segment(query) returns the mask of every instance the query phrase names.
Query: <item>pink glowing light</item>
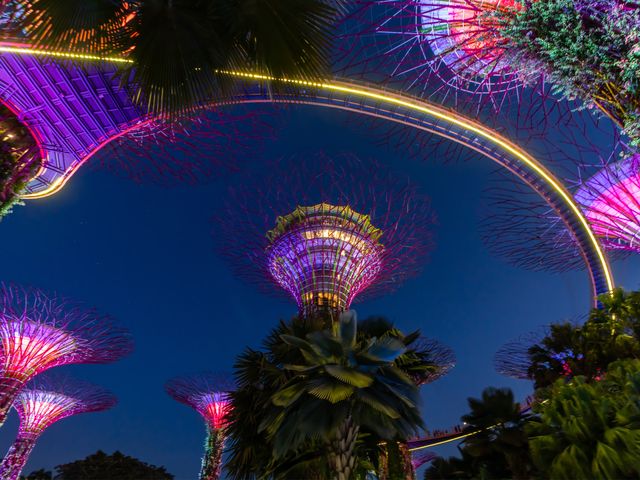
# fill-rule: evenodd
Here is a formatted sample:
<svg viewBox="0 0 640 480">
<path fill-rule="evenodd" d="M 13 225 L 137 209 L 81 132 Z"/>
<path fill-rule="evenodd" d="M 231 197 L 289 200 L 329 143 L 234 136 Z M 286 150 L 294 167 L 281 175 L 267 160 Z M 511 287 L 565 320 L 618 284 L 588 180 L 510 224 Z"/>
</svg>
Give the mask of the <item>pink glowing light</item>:
<svg viewBox="0 0 640 480">
<path fill-rule="evenodd" d="M 593 229 L 607 248 L 640 252 L 640 154 L 630 158 L 605 167 L 598 173 L 585 182 L 576 193 L 576 198 L 582 206 L 586 216 Z"/>
<path fill-rule="evenodd" d="M 227 416 L 231 410 L 232 406 L 227 394 L 219 392 L 214 392 L 203 395 L 199 401 L 198 411 L 212 427 L 218 429 L 223 428 L 226 424 L 226 420 Z"/>
</svg>

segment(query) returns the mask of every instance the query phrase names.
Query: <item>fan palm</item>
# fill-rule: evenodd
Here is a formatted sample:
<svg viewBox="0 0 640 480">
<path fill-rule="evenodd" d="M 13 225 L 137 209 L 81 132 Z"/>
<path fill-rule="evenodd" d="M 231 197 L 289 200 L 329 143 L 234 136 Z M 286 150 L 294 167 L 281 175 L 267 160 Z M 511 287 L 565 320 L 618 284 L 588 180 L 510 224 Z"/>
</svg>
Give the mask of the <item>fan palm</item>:
<svg viewBox="0 0 640 480">
<path fill-rule="evenodd" d="M 560 379 L 553 385 L 549 399 L 537 405 L 536 411 L 539 415 L 528 424 L 527 428 L 533 460 L 545 477 L 558 479 L 593 478 L 611 479 L 636 478 L 640 475 L 640 360 L 624 360 L 610 365 L 604 380 L 588 383 L 584 377 L 577 377 L 568 383 Z"/>
<path fill-rule="evenodd" d="M 478 433 L 464 440 L 464 451 L 472 457 L 479 460 L 483 459 L 494 458 L 489 467 L 496 472 L 502 470 L 498 476 L 505 472 L 509 478 L 520 479 L 529 478 L 531 469 L 527 438 L 523 427 L 529 416 L 522 413 L 519 403 L 514 401 L 513 391 L 506 389 L 498 389 L 490 387 L 483 391 L 481 399 L 472 398 L 468 400 L 471 411 L 462 417 L 467 432 L 478 431 Z"/>
<path fill-rule="evenodd" d="M 415 382 L 393 363 L 407 350 L 399 339 L 388 336 L 362 341 L 357 340 L 357 321 L 354 312 L 343 314 L 334 329 L 310 333 L 305 338 L 289 335 L 281 335 L 283 342 L 301 354 L 302 361 L 284 365 L 284 369 L 293 374 L 287 383 L 274 393 L 272 400 L 275 407 L 263 421 L 260 428 L 273 440 L 273 453 L 276 458 L 296 451 L 307 442 L 315 440 L 326 442 L 328 447 L 328 460 L 332 477 L 339 480 L 347 480 L 356 467 L 355 447 L 360 429 L 364 427 L 374 432 L 382 439 L 405 438 L 417 432 L 422 423 L 418 408 L 418 393 Z"/>
<path fill-rule="evenodd" d="M 229 79 L 219 72 L 227 70 L 250 70 L 273 76 L 292 76 L 315 80 L 328 75 L 332 26 L 342 12 L 341 0 L 10 0 L 28 7 L 20 10 L 21 24 L 32 41 L 44 46 L 71 47 L 103 54 L 126 53 L 133 62 L 132 68 L 122 74 L 134 93 L 134 98 L 150 110 L 167 114 L 184 112 L 219 99 L 222 94 L 228 91 Z"/>
<path fill-rule="evenodd" d="M 232 395 L 233 408 L 228 427 L 230 444 L 227 468 L 230 478 L 239 479 L 272 477 L 277 478 L 328 478 L 330 474 L 326 460 L 329 454 L 330 442 L 320 438 L 309 438 L 295 451 L 288 452 L 277 458 L 272 455 L 274 439 L 265 428 L 259 429 L 266 417 L 283 408 L 273 404 L 272 396 L 284 387 L 298 372 L 286 369 L 282 366 L 305 363 L 305 359 L 301 350 L 292 347 L 282 339 L 283 334 L 306 340 L 308 335 L 331 328 L 331 322 L 325 315 L 316 317 L 295 319 L 290 322 L 282 322 L 264 341 L 264 351 L 248 349 L 238 358 L 235 368 L 238 388 Z M 360 322 L 356 330 L 356 343 L 369 343 L 373 337 L 380 338 L 393 337 L 406 346 L 406 352 L 400 357 L 409 368 L 404 371 L 407 376 L 419 368 L 413 359 L 416 354 L 424 360 L 428 353 L 413 345 L 419 334 L 404 335 L 385 319 L 375 318 Z M 379 435 L 365 427 L 360 428 L 356 447 L 358 472 L 370 471 L 377 462 L 381 449 Z M 425 370 L 439 368 L 425 360 Z M 325 407 L 332 405 L 328 401 Z"/>
</svg>

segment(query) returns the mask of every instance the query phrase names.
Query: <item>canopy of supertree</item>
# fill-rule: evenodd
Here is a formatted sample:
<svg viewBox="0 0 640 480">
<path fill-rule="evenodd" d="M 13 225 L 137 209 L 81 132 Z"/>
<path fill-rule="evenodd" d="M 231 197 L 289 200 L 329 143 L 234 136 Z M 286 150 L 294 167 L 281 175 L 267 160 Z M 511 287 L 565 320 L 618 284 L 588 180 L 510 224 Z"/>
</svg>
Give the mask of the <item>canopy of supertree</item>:
<svg viewBox="0 0 640 480">
<path fill-rule="evenodd" d="M 204 373 L 195 375 L 174 378 L 167 382 L 165 387 L 168 394 L 177 401 L 182 403 L 196 410 L 205 420 L 210 428 L 219 429 L 224 427 L 231 404 L 228 395 L 235 387 L 230 375 L 213 373 Z"/>
<path fill-rule="evenodd" d="M 420 386 L 436 381 L 449 373 L 456 366 L 456 359 L 455 352 L 449 347 L 436 340 L 422 336 L 409 346 L 410 350 L 418 353 L 422 357 L 423 363 L 436 367 L 431 370 L 427 370 L 417 373 L 412 373 L 411 375 L 416 384 Z"/>
<path fill-rule="evenodd" d="M 323 203 L 315 206 L 300 206 L 288 215 L 278 218 L 276 227 L 267 233 L 269 244 L 266 251 L 271 273 L 276 282 L 296 299 L 304 312 L 311 312 L 316 307 L 325 307 L 340 311 L 347 309 L 355 296 L 374 281 L 382 268 L 383 245 L 378 242 L 383 232 L 372 225 L 369 217 L 354 211 L 348 206 L 336 206 Z"/>
<path fill-rule="evenodd" d="M 131 336 L 125 329 L 115 326 L 109 318 L 95 311 L 61 298 L 49 296 L 40 290 L 19 287 L 14 285 L 0 284 L 0 422 L 3 422 L 15 396 L 25 383 L 36 375 L 55 366 L 84 363 L 106 363 L 116 361 L 132 351 L 133 345 Z"/>
<path fill-rule="evenodd" d="M 575 195 L 592 227 L 605 247 L 614 250 L 624 250 L 636 252 L 640 252 L 640 153 L 626 159 L 615 162 L 604 167 L 596 174 L 582 183 Z"/>
<path fill-rule="evenodd" d="M 301 316 L 318 310 L 345 311 L 360 293 L 373 294 L 395 288 L 406 278 L 418 272 L 432 246 L 431 226 L 435 222 L 429 200 L 412 185 L 394 178 L 387 169 L 375 162 L 364 163 L 350 155 L 339 155 L 332 159 L 319 155 L 305 159 L 291 158 L 278 161 L 269 166 L 269 174 L 259 173 L 258 180 L 247 182 L 241 188 L 230 189 L 223 215 L 216 215 L 216 238 L 224 254 L 228 258 L 239 275 L 262 286 L 276 286 L 295 300 Z M 226 218 L 244 218 L 230 223 Z"/>
<path fill-rule="evenodd" d="M 383 71 L 391 82 L 403 81 L 403 87 L 430 96 L 440 91 L 440 98 L 454 97 L 462 92 L 490 99 L 495 109 L 499 109 L 505 93 L 534 78 L 534 72 L 517 68 L 507 58 L 507 42 L 500 34 L 499 13 L 517 8 L 519 4 L 513 0 L 361 0 L 356 2 L 359 6 L 344 23 L 342 52 L 336 64 L 349 75 L 367 74 L 377 79 Z"/>
<path fill-rule="evenodd" d="M 515 70 L 504 57 L 504 42 L 498 34 L 498 26 L 495 18 L 489 17 L 488 13 L 514 8 L 518 4 L 513 0 L 420 0 L 418 9 L 419 27 L 435 56 L 440 59 L 457 75 L 466 82 L 477 85 L 484 84 L 483 88 L 507 88 L 514 85 Z"/>
<path fill-rule="evenodd" d="M 20 392 L 16 399 L 14 406 L 20 418 L 19 432 L 15 441 L 4 458 L 0 467 L 0 477 L 5 480 L 17 480 L 38 438 L 50 425 L 63 419 L 77 414 L 102 411 L 113 407 L 116 403 L 116 398 L 106 390 L 88 383 L 69 379 L 64 377 L 37 378 Z"/>
</svg>

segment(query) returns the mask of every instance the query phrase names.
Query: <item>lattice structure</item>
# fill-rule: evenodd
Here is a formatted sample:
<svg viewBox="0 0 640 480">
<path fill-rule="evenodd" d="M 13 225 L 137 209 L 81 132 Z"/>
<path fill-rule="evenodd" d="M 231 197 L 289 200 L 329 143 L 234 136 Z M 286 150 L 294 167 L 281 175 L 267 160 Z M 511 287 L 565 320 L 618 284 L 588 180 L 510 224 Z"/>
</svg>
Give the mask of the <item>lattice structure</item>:
<svg viewBox="0 0 640 480">
<path fill-rule="evenodd" d="M 291 213 L 277 219 L 276 227 L 267 233 L 269 244 L 266 251 L 271 274 L 279 285 L 300 301 L 299 307 L 306 313 L 310 313 L 317 307 L 326 307 L 332 310 L 342 311 L 348 308 L 355 296 L 373 282 L 380 273 L 384 251 L 384 246 L 378 242 L 383 232 L 372 225 L 369 217 L 355 212 L 348 206 L 336 206 L 323 203 L 313 206 L 299 206 Z"/>
<path fill-rule="evenodd" d="M 439 456 L 429 451 L 418 451 L 416 452 L 412 452 L 411 457 L 411 461 L 414 471 L 432 461 Z"/>
<path fill-rule="evenodd" d="M 102 411 L 113 407 L 117 399 L 110 393 L 103 389 L 87 383 L 73 380 L 51 377 L 53 378 L 37 379 L 20 392 L 14 406 L 20 418 L 20 425 L 17 437 L 0 465 L 0 477 L 4 480 L 17 480 L 25 464 L 39 437 L 50 425 L 63 419 L 77 414 Z"/>
<path fill-rule="evenodd" d="M 574 196 L 580 204 L 594 231 L 606 248 L 613 250 L 622 250 L 634 252 L 640 252 L 640 154 L 624 159 L 605 166 L 597 173 L 582 183 Z"/>
<path fill-rule="evenodd" d="M 259 173 L 256 180 L 245 183 L 242 187 L 230 190 L 224 212 L 216 217 L 216 236 L 220 246 L 238 274 L 262 286 L 275 286 L 294 298 L 302 316 L 317 310 L 341 311 L 348 308 L 356 296 L 362 293 L 373 294 L 397 287 L 406 277 L 418 272 L 432 246 L 430 227 L 434 222 L 428 199 L 417 192 L 414 186 L 394 179 L 385 168 L 375 162 L 363 163 L 353 156 L 338 155 L 331 159 L 322 154 L 308 159 L 291 158 L 278 161 L 269 166 L 269 174 Z"/>
<path fill-rule="evenodd" d="M 410 349 L 420 353 L 424 360 L 425 364 L 436 366 L 435 370 L 422 372 L 411 375 L 417 385 L 421 386 L 436 381 L 449 373 L 456 366 L 456 357 L 454 351 L 449 347 L 435 340 L 423 336 L 410 345 Z"/>
<path fill-rule="evenodd" d="M 4 422 L 7 414 L 16 396 L 25 384 L 36 375 L 56 366 L 71 364 L 92 363 L 106 363 L 116 361 L 132 351 L 133 343 L 129 334 L 125 329 L 115 326 L 109 318 L 75 303 L 60 298 L 48 296 L 40 290 L 32 289 L 25 289 L 15 286 L 0 284 L 0 396 L 0 424 Z"/>
<path fill-rule="evenodd" d="M 507 43 L 500 35 L 498 23 L 494 14 L 515 8 L 519 5 L 513 0 L 361 0 L 347 23 L 344 43 L 349 45 L 339 58 L 338 66 L 348 71 L 368 73 L 372 80 L 376 69 L 379 73 L 403 82 L 404 88 L 430 96 L 440 88 L 443 97 L 465 94 L 482 97 L 481 103 L 490 102 L 496 110 L 502 107 L 506 92 L 521 86 L 526 82 L 536 84 L 539 73 L 518 70 L 507 58 Z M 440 83 L 440 87 L 434 87 L 434 83 Z"/>
<path fill-rule="evenodd" d="M 235 387 L 229 375 L 208 373 L 186 377 L 178 377 L 168 381 L 165 387 L 168 394 L 176 400 L 196 410 L 205 420 L 207 428 L 207 437 L 200 475 L 200 480 L 217 480 L 220 476 L 222 464 L 222 454 L 226 437 L 224 428 L 226 424 L 226 417 L 232 406 L 228 395 Z"/>
</svg>

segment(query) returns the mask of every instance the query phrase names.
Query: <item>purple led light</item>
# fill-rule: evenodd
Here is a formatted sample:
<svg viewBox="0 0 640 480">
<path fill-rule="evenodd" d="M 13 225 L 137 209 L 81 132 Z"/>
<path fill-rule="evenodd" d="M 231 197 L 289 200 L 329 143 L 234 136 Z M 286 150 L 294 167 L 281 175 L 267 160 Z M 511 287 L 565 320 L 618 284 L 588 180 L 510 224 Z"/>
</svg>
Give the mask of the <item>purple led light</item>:
<svg viewBox="0 0 640 480">
<path fill-rule="evenodd" d="M 308 313 L 319 307 L 327 307 L 340 311 L 348 309 L 355 296 L 375 280 L 383 266 L 382 257 L 385 247 L 378 242 L 382 232 L 370 224 L 370 217 L 357 213 L 347 206 L 334 206 L 325 203 L 309 207 L 299 207 L 289 215 L 278 218 L 276 228 L 267 234 L 271 242 L 267 250 L 268 263 L 272 275 L 277 282 L 294 297 L 300 310 Z"/>
<path fill-rule="evenodd" d="M 578 190 L 575 197 L 580 204 L 595 233 L 599 236 L 605 248 L 640 252 L 640 154 L 633 157 L 608 165 L 584 183 Z"/>
</svg>

